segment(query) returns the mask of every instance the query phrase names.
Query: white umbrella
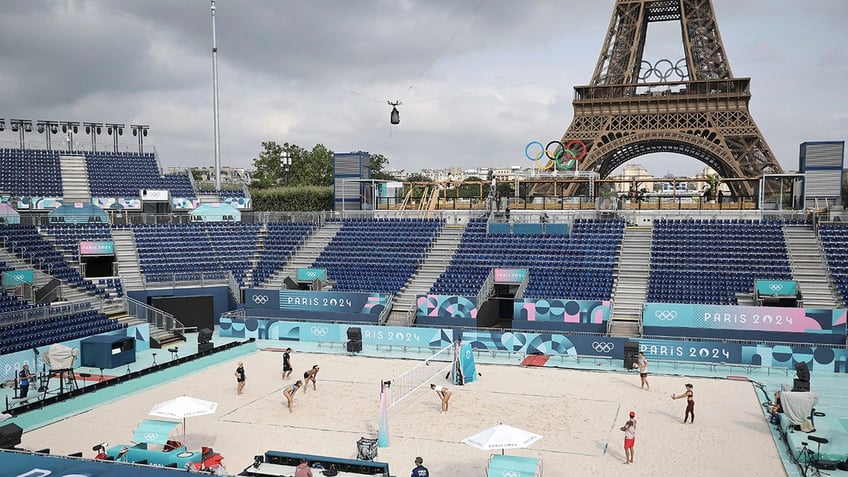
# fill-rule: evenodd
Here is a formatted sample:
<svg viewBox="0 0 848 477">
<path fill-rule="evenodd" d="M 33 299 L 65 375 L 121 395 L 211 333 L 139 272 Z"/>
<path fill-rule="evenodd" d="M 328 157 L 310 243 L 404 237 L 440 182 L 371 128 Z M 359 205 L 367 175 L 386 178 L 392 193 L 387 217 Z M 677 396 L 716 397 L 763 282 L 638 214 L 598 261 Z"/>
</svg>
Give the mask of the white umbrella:
<svg viewBox="0 0 848 477">
<path fill-rule="evenodd" d="M 183 396 L 155 405 L 148 415 L 159 417 L 165 417 L 183 420 L 183 426 L 184 434 L 183 438 L 184 444 L 186 438 L 185 421 L 187 417 L 206 415 L 215 413 L 217 408 L 218 403 L 186 396 Z"/>
<path fill-rule="evenodd" d="M 504 454 L 504 449 L 511 448 L 524 448 L 529 446 L 541 438 L 543 436 L 520 429 L 501 423 L 500 424 L 480 432 L 462 441 L 464 443 L 483 450 L 493 450 L 500 449 Z"/>
</svg>

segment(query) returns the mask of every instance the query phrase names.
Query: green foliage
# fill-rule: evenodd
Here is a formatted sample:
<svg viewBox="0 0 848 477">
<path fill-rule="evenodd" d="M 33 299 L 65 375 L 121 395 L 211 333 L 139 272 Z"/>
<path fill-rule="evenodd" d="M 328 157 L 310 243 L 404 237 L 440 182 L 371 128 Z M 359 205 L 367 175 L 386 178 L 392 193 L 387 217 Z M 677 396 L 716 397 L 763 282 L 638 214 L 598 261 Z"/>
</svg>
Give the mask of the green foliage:
<svg viewBox="0 0 848 477">
<path fill-rule="evenodd" d="M 293 187 L 281 187 L 265 188 L 251 187 L 250 191 L 253 202 L 253 210 L 257 212 L 272 211 L 324 211 L 333 209 L 333 188 L 329 186 L 303 186 Z"/>
<path fill-rule="evenodd" d="M 321 144 L 315 145 L 311 151 L 306 150 L 296 145 L 287 143 L 280 145 L 273 141 L 267 141 L 262 143 L 263 150 L 254 161 L 255 172 L 253 185 L 260 188 L 266 188 L 286 184 L 290 186 L 308 185 L 325 186 L 332 185 L 333 157 L 333 152 Z M 283 157 L 283 152 L 287 152 L 291 160 L 291 164 L 287 172 L 281 161 Z"/>
</svg>

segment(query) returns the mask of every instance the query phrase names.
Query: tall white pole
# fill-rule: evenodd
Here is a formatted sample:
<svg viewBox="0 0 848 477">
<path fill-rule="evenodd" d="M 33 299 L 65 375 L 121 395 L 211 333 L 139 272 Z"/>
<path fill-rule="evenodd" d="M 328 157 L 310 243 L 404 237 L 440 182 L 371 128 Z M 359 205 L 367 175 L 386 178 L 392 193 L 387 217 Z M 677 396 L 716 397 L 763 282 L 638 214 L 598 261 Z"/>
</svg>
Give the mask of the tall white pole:
<svg viewBox="0 0 848 477">
<path fill-rule="evenodd" d="M 220 156 L 220 135 L 219 116 L 218 93 L 218 78 L 217 55 L 216 27 L 215 18 L 216 7 L 215 0 L 211 0 L 212 34 L 213 81 L 213 94 L 214 138 L 215 144 L 214 149 L 215 171 L 215 189 L 219 191 L 221 187 L 220 180 L 221 163 Z"/>
</svg>

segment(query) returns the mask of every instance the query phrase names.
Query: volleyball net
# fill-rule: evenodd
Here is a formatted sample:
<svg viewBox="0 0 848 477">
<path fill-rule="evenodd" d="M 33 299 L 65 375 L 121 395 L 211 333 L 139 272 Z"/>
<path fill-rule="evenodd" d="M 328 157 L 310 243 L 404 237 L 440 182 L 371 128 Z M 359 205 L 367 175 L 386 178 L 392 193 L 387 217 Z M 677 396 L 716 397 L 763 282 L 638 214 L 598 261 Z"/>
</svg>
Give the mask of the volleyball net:
<svg viewBox="0 0 848 477">
<path fill-rule="evenodd" d="M 388 397 L 387 401 L 388 407 L 393 406 L 426 384 L 435 377 L 448 371 L 456 361 L 455 345 L 452 343 L 437 351 L 422 363 L 408 371 L 392 379 L 386 390 Z"/>
</svg>

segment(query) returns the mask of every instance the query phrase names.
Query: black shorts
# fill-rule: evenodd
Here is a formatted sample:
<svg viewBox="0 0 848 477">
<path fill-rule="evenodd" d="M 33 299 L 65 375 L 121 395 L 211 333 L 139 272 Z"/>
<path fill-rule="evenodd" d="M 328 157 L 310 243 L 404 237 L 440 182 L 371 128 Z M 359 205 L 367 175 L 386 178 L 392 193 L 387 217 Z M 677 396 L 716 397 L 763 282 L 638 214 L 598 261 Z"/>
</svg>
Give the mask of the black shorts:
<svg viewBox="0 0 848 477">
<path fill-rule="evenodd" d="M 283 367 L 283 371 L 291 371 L 294 369 L 289 365 L 284 365 Z"/>
<path fill-rule="evenodd" d="M 648 373 L 646 372 L 644 373 L 640 373 L 640 377 L 647 377 L 648 375 Z"/>
<path fill-rule="evenodd" d="M 304 379 L 307 379 L 309 376 L 309 372 L 305 372 L 303 376 Z"/>
</svg>

